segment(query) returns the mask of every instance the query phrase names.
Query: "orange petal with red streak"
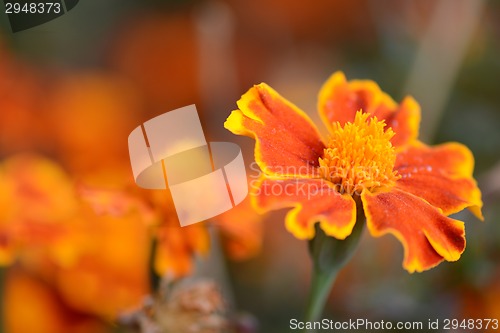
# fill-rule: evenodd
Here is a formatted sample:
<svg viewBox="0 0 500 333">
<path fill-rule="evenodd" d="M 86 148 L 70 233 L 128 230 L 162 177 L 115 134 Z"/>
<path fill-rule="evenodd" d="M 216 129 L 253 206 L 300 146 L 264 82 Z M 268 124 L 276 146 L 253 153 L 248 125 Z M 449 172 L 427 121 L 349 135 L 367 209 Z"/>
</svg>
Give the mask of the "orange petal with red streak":
<svg viewBox="0 0 500 333">
<path fill-rule="evenodd" d="M 418 138 L 419 128 L 421 118 L 420 105 L 411 97 L 407 95 L 395 110 L 384 118 L 378 118 L 381 119 L 386 119 L 387 128 L 392 128 L 395 133 L 394 137 L 391 139 L 391 143 L 396 147 L 405 146 Z"/>
<path fill-rule="evenodd" d="M 440 208 L 446 216 L 468 207 L 479 219 L 484 220 L 481 211 L 482 203 L 480 190 L 472 176 L 474 161 L 472 154 L 467 147 L 457 143 L 449 143 L 433 147 L 422 144 L 413 146 L 398 154 L 395 168 L 402 177 L 397 181 L 396 186 L 401 189 L 424 199 L 434 206 Z"/>
<path fill-rule="evenodd" d="M 343 72 L 336 72 L 328 79 L 321 89 L 319 94 L 318 105 L 319 114 L 328 128 L 332 129 L 332 123 L 339 122 L 342 126 L 347 122 L 354 122 L 355 114 L 359 109 L 376 117 L 380 120 L 385 120 L 388 127 L 392 127 L 396 134 L 391 141 L 394 146 L 401 146 L 410 142 L 418 137 L 418 133 L 420 118 L 420 108 L 417 102 L 411 97 L 406 97 L 399 105 L 374 82 L 370 80 L 357 80 L 347 81 Z"/>
<path fill-rule="evenodd" d="M 388 95 L 381 91 L 380 87 L 373 81 L 369 80 L 357 80 L 347 81 L 344 73 L 338 71 L 333 74 L 324 84 L 320 90 L 318 102 L 318 109 L 321 117 L 325 124 L 330 128 L 332 123 L 337 122 L 343 125 L 347 122 L 353 122 L 357 111 L 362 110 L 363 112 L 375 115 L 380 119 L 385 119 L 397 105 Z"/>
<path fill-rule="evenodd" d="M 434 207 L 423 200 L 409 193 L 394 188 L 392 191 L 373 194 L 367 191 L 362 192 L 362 198 L 364 210 L 367 220 L 367 225 L 370 232 L 375 238 L 388 233 L 393 234 L 403 245 L 405 253 L 403 267 L 411 273 L 415 271 L 420 272 L 432 268 L 444 260 L 455 261 L 459 259 L 465 248 L 466 242 L 463 222 L 449 218 L 443 215 L 440 210 Z"/>
<path fill-rule="evenodd" d="M 337 192 L 330 183 L 319 179 L 297 179 L 277 180 L 262 178 L 251 188 L 255 206 L 264 211 L 288 207 L 295 207 L 286 215 L 286 227 L 297 239 L 312 239 L 315 234 L 314 224 L 319 221 L 320 226 L 327 235 L 340 239 L 344 239 L 350 235 L 356 222 L 356 205 L 351 196 Z"/>
<path fill-rule="evenodd" d="M 313 173 L 318 165 L 318 159 L 323 153 L 324 145 L 316 128 L 307 115 L 268 86 L 263 83 L 253 87 L 237 102 L 239 109 L 232 112 L 224 124 L 225 128 L 236 134 L 252 137 L 256 140 L 255 153 L 255 160 L 265 173 L 279 175 L 292 175 L 296 177 L 305 177 Z"/>
</svg>

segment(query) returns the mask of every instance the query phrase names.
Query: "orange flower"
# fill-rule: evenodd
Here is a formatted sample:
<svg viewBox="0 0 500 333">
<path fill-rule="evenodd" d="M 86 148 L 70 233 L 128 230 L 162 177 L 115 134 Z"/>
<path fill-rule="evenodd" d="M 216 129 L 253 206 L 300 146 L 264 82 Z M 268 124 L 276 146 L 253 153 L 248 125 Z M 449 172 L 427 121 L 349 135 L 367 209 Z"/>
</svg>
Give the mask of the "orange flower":
<svg viewBox="0 0 500 333">
<path fill-rule="evenodd" d="M 19 268 L 16 268 L 9 271 L 6 276 L 3 296 L 4 326 L 5 331 L 11 333 L 88 333 L 109 332 L 110 330 L 102 320 L 93 316 L 79 312 L 70 308 L 62 302 L 61 298 L 53 288 L 48 284 Z"/>
<path fill-rule="evenodd" d="M 21 332 L 31 331 L 20 320 L 24 312 L 31 311 L 33 315 L 45 316 L 37 313 L 48 301 L 48 313 L 67 306 L 58 314 L 47 313 L 48 321 L 41 323 L 39 331 L 59 332 L 77 331 L 63 328 L 65 314 L 76 312 L 94 318 L 110 320 L 116 318 L 119 313 L 141 304 L 144 296 L 149 293 L 148 263 L 150 255 L 148 226 L 152 223 L 153 213 L 141 200 L 122 192 L 82 187 L 76 188 L 67 175 L 56 163 L 35 155 L 17 155 L 6 160 L 0 164 L 0 202 L 3 212 L 0 216 L 0 265 L 16 263 L 16 267 L 26 272 L 34 279 L 33 283 L 16 273 L 12 275 L 11 285 L 25 287 L 41 298 L 28 304 L 20 287 L 6 296 L 5 305 L 7 321 Z M 40 291 L 44 285 L 51 291 Z M 21 309 L 20 303 L 24 303 L 26 310 Z"/>
<path fill-rule="evenodd" d="M 172 278 L 176 278 L 185 276 L 191 273 L 193 269 L 193 257 L 197 255 L 205 255 L 209 250 L 209 236 L 204 224 L 199 223 L 185 227 L 181 227 L 174 209 L 169 203 L 172 199 L 168 191 L 148 190 L 143 193 L 148 199 L 156 211 L 156 216 L 158 216 L 157 224 L 153 226 L 153 231 L 157 241 L 156 250 L 154 254 L 154 268 L 156 273 L 161 276 L 168 276 Z"/>
<path fill-rule="evenodd" d="M 95 189 L 83 188 L 78 191 L 80 199 L 80 210 L 72 224 L 71 232 L 65 237 L 66 243 L 65 247 L 60 247 L 59 251 L 78 252 L 78 257 L 72 262 L 56 267 L 54 282 L 63 300 L 74 309 L 86 313 L 94 314 L 101 318 L 113 320 L 122 312 L 141 305 L 144 297 L 150 292 L 149 287 L 148 265 L 150 254 L 150 239 L 148 231 L 148 227 L 153 216 L 149 209 L 139 200 L 120 192 Z"/>
<path fill-rule="evenodd" d="M 260 251 L 262 239 L 261 218 L 250 205 L 249 200 L 245 199 L 242 203 L 229 211 L 204 223 L 197 223 L 189 226 L 181 227 L 175 211 L 172 204 L 168 203 L 172 201 L 168 191 L 147 191 L 152 206 L 156 207 L 156 213 L 159 218 L 158 224 L 154 229 L 157 240 L 156 252 L 154 256 L 154 269 L 161 276 L 167 275 L 174 279 L 191 274 L 193 270 L 193 257 L 206 255 L 210 248 L 210 239 L 208 225 L 210 223 L 219 229 L 223 247 L 228 257 L 233 260 L 245 260 L 255 255 Z"/>
<path fill-rule="evenodd" d="M 372 81 L 358 80 L 347 82 L 343 73 L 337 72 L 330 77 L 319 93 L 319 112 L 329 131 L 329 140 L 323 140 L 308 116 L 264 83 L 253 87 L 238 101 L 238 110 L 233 111 L 224 126 L 235 134 L 250 136 L 256 140 L 255 159 L 264 174 L 252 188 L 254 205 L 261 210 L 295 207 L 286 215 L 286 228 L 299 239 L 312 239 L 315 234 L 314 224 L 318 222 L 325 234 L 342 240 L 350 235 L 356 222 L 356 207 L 363 208 L 369 231 L 375 237 L 391 233 L 402 243 L 405 251 L 403 267 L 410 272 L 428 270 L 444 260 L 457 261 L 465 248 L 464 223 L 446 216 L 468 207 L 478 218 L 483 220 L 481 194 L 472 176 L 474 160 L 470 151 L 459 143 L 447 143 L 432 148 L 417 140 L 420 115 L 419 105 L 413 98 L 407 97 L 398 105 Z"/>
<path fill-rule="evenodd" d="M 0 204 L 2 208 L 0 215 L 0 265 L 9 264 L 16 259 L 19 253 L 28 248 L 38 251 L 42 248 L 54 253 L 53 249 L 58 247 L 67 230 L 67 221 L 71 220 L 77 209 L 77 200 L 70 179 L 59 166 L 44 158 L 26 154 L 13 156 L 0 164 Z M 66 252 L 65 257 L 72 256 Z"/>
</svg>

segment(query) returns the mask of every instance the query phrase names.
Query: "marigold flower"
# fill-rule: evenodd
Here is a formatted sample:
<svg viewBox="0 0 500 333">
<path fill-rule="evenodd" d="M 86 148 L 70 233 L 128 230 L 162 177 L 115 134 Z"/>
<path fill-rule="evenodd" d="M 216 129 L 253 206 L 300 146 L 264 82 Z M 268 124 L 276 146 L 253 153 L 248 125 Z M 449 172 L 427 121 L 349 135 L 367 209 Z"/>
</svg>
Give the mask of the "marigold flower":
<svg viewBox="0 0 500 333">
<path fill-rule="evenodd" d="M 329 140 L 323 140 L 315 126 L 306 114 L 264 83 L 254 86 L 237 102 L 239 109 L 232 112 L 224 126 L 235 134 L 252 137 L 256 140 L 255 159 L 264 174 L 252 188 L 255 207 L 262 211 L 288 207 L 294 207 L 286 216 L 286 228 L 299 239 L 312 239 L 315 234 L 314 225 L 318 222 L 325 234 L 342 240 L 350 235 L 356 222 L 356 207 L 363 208 L 370 233 L 376 237 L 391 233 L 403 244 L 405 254 L 403 267 L 410 272 L 419 272 L 432 268 L 444 260 L 457 261 L 464 250 L 466 242 L 463 222 L 446 216 L 467 208 L 482 221 L 481 194 L 472 176 L 474 160 L 468 148 L 458 143 L 448 143 L 430 147 L 417 140 L 421 108 L 413 98 L 407 96 L 399 105 L 374 82 L 366 80 L 347 81 L 343 73 L 337 72 L 330 77 L 319 92 L 318 111 L 329 132 Z"/>
<path fill-rule="evenodd" d="M 3 313 L 4 323 L 3 327 L 6 332 L 13 333 L 26 333 L 30 332 L 45 333 L 100 333 L 109 332 L 110 328 L 99 318 L 85 313 L 80 312 L 67 306 L 61 299 L 57 292 L 51 285 L 20 268 L 14 268 L 6 273 L 3 300 Z"/>
<path fill-rule="evenodd" d="M 75 261 L 56 267 L 53 281 L 60 296 L 66 304 L 79 311 L 96 315 L 107 320 L 113 320 L 123 311 L 139 306 L 144 296 L 150 292 L 148 269 L 150 254 L 150 236 L 148 230 L 153 214 L 141 200 L 121 192 L 98 189 L 83 188 L 78 191 L 80 202 L 79 213 L 72 222 L 70 233 L 65 238 L 68 244 L 60 250 L 77 252 L 78 256 Z"/>
<path fill-rule="evenodd" d="M 121 312 L 140 304 L 142 299 L 149 291 L 148 265 L 150 254 L 150 236 L 147 227 L 152 224 L 153 212 L 139 199 L 123 192 L 91 188 L 81 185 L 76 189 L 70 178 L 58 164 L 48 159 L 35 155 L 16 155 L 0 163 L 0 203 L 5 214 L 0 214 L 0 265 L 8 265 L 15 262 L 17 267 L 28 272 L 33 279 L 42 281 L 54 296 L 47 296 L 35 285 L 33 293 L 41 296 L 39 301 L 53 303 L 50 298 L 58 299 L 57 309 L 65 306 L 74 311 L 96 318 L 113 319 Z M 19 300 L 24 295 L 21 291 L 11 292 L 6 300 L 8 310 L 5 315 L 14 327 L 27 327 L 22 323 L 15 323 L 22 315 L 19 302 L 36 313 L 38 304 L 33 302 L 33 308 L 25 304 L 26 298 Z M 47 313 L 49 319 L 39 331 L 60 332 L 53 327 L 61 318 L 50 319 L 53 314 Z M 26 284 L 29 289 L 32 284 L 21 277 L 21 282 L 14 281 L 20 274 L 14 274 L 11 283 L 15 286 Z"/>
<path fill-rule="evenodd" d="M 161 276 L 168 276 L 172 278 L 181 278 L 193 272 L 194 256 L 204 256 L 210 251 L 210 236 L 208 230 L 208 222 L 219 229 L 223 247 L 228 257 L 233 260 L 245 260 L 257 254 L 261 250 L 262 237 L 261 218 L 246 199 L 239 205 L 228 211 L 204 223 L 198 223 L 184 227 L 180 226 L 176 213 L 172 205 L 166 204 L 171 198 L 166 191 L 147 191 L 149 200 L 155 209 L 159 220 L 154 230 L 157 241 L 156 251 L 154 255 L 154 269 Z"/>
<path fill-rule="evenodd" d="M 2 208 L 0 215 L 0 265 L 6 265 L 11 263 L 17 258 L 18 254 L 26 249 L 38 249 L 43 248 L 50 249 L 50 253 L 54 254 L 54 260 L 63 259 L 55 249 L 59 247 L 67 232 L 67 221 L 72 219 L 77 209 L 77 200 L 70 179 L 58 165 L 45 158 L 27 154 L 20 154 L 12 157 L 0 163 L 0 204 Z M 65 252 L 64 255 L 68 260 L 74 253 Z"/>
</svg>

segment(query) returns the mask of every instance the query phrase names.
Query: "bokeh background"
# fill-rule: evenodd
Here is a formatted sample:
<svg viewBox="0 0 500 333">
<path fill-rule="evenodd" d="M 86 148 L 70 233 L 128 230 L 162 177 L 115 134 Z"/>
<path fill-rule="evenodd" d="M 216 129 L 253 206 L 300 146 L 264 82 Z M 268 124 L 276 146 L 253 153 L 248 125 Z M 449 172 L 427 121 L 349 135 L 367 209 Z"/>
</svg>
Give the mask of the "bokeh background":
<svg viewBox="0 0 500 333">
<path fill-rule="evenodd" d="M 60 18 L 37 27 L 12 34 L 5 14 L 0 13 L 0 261 L 2 267 L 2 331 L 8 333 L 134 332 L 134 325 L 124 324 L 123 314 L 143 311 L 145 295 L 154 294 L 155 276 L 168 276 L 169 281 L 190 275 L 215 280 L 234 323 L 238 332 L 287 332 L 290 318 L 300 318 L 308 288 L 311 266 L 305 242 L 294 239 L 284 228 L 284 211 L 255 217 L 249 207 L 188 230 L 177 228 L 175 216 L 169 209 L 168 193 L 146 193 L 134 187 L 127 151 L 127 137 L 131 130 L 146 120 L 170 110 L 196 103 L 208 141 L 231 141 L 241 145 L 248 165 L 253 159 L 253 140 L 231 135 L 222 125 L 240 96 L 255 83 L 266 82 L 317 120 L 316 99 L 320 86 L 334 71 L 343 70 L 349 78 L 371 78 L 397 101 L 410 93 L 422 106 L 421 140 L 430 144 L 456 140 L 469 146 L 476 158 L 475 176 L 483 193 L 485 222 L 476 221 L 468 211 L 456 215 L 466 222 L 467 248 L 459 262 L 442 264 L 428 272 L 410 275 L 401 268 L 403 253 L 401 245 L 391 236 L 373 239 L 366 232 L 354 258 L 338 278 L 324 317 L 339 320 L 365 318 L 374 321 L 426 321 L 438 318 L 500 318 L 500 194 L 500 2 L 493 0 L 321 0 L 307 1 L 285 0 L 81 0 L 78 6 Z M 163 310 L 181 322 L 172 307 Z M 171 332 L 182 333 L 184 328 L 171 328 Z M 194 322 L 199 317 L 181 317 Z M 210 303 L 218 310 L 217 300 Z"/>
</svg>

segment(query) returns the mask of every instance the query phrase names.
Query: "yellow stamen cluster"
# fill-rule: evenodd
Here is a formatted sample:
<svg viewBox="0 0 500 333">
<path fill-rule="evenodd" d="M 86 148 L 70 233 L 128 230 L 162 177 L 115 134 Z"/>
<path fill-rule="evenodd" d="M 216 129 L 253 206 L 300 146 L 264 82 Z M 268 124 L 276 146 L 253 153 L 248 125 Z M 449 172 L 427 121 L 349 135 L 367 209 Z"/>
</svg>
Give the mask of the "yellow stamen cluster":
<svg viewBox="0 0 500 333">
<path fill-rule="evenodd" d="M 379 121 L 375 116 L 369 119 L 369 115 L 358 110 L 353 123 L 347 123 L 342 127 L 338 122 L 333 124 L 333 128 L 328 145 L 324 150 L 323 158 L 319 158 L 321 176 L 335 185 L 340 193 L 359 194 L 365 189 L 371 192 L 382 187 L 391 187 L 400 176 L 393 170 L 396 157 L 395 150 L 390 141 L 395 134 L 391 128 L 384 131 L 385 121 Z"/>
</svg>

